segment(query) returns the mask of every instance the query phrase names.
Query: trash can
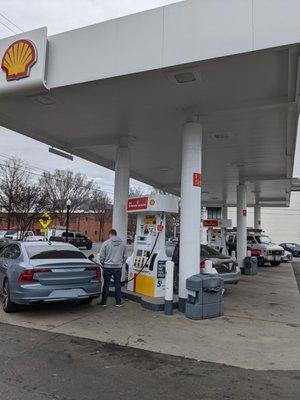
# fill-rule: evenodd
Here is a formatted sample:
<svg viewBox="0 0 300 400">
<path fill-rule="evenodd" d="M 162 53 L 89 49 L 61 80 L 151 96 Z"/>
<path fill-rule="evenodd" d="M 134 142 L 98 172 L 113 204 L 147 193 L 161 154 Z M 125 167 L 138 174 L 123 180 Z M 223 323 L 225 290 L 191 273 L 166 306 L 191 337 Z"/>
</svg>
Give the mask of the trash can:
<svg viewBox="0 0 300 400">
<path fill-rule="evenodd" d="M 244 268 L 241 269 L 242 274 L 247 275 L 256 275 L 258 270 L 258 262 L 257 257 L 252 257 L 254 256 L 249 257 L 249 256 L 244 258 Z"/>
<path fill-rule="evenodd" d="M 217 317 L 223 315 L 224 311 L 223 293 L 224 283 L 223 279 L 214 275 L 197 274 L 187 279 L 186 283 L 186 287 L 188 291 L 188 297 L 186 307 L 186 317 L 192 319 L 198 320 L 201 319 Z"/>
</svg>

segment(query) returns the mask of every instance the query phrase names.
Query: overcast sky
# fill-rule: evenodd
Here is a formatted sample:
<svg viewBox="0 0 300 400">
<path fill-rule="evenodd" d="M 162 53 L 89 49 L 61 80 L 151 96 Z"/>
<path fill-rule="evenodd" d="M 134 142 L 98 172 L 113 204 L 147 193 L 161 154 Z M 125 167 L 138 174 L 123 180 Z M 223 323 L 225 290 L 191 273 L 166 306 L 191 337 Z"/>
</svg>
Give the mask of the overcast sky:
<svg viewBox="0 0 300 400">
<path fill-rule="evenodd" d="M 0 0 L 0 38 L 4 37 L 43 26 L 47 26 L 49 35 L 77 28 L 110 19 L 160 6 L 177 2 L 182 0 L 8 0 Z M 0 127 L 0 164 L 10 156 L 15 156 L 26 160 L 38 176 L 44 170 L 53 170 L 57 168 L 69 168 L 86 173 L 91 178 L 96 179 L 102 186 L 104 190 L 112 194 L 113 186 L 113 172 L 80 159 L 76 157 L 72 162 L 48 153 L 48 146 L 6 129 Z M 300 139 L 298 134 L 298 142 L 294 176 L 300 176 Z"/>
</svg>

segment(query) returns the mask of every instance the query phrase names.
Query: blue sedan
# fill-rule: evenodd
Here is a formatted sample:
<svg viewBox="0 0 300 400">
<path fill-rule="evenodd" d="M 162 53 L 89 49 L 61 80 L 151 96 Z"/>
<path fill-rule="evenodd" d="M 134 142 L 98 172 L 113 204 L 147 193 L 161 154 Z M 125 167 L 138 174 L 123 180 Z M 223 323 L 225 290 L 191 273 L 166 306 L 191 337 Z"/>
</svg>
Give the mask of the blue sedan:
<svg viewBox="0 0 300 400">
<path fill-rule="evenodd" d="M 24 305 L 71 300 L 75 300 L 83 304 L 88 304 L 95 298 L 99 297 L 101 289 L 101 274 L 100 267 L 90 260 L 80 251 L 70 244 L 57 242 L 13 242 L 5 247 L 0 254 L 0 293 L 2 296 L 2 303 L 4 311 L 8 313 L 17 311 L 19 305 Z"/>
</svg>

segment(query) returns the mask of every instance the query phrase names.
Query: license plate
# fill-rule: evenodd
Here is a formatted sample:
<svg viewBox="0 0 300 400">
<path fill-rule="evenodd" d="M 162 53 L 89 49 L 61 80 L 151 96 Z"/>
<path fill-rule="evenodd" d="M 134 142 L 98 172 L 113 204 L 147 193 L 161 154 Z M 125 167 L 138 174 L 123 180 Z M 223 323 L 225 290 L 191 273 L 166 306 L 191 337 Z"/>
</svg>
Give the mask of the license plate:
<svg viewBox="0 0 300 400">
<path fill-rule="evenodd" d="M 59 273 L 68 272 L 72 272 L 76 271 L 77 272 L 81 272 L 85 270 L 85 268 L 58 268 L 60 269 L 56 268 L 51 270 L 53 271 L 51 272 Z"/>
<path fill-rule="evenodd" d="M 77 297 L 86 295 L 86 293 L 84 290 L 80 289 L 68 289 L 64 290 L 55 290 L 47 297 L 50 298 L 77 298 Z"/>
</svg>

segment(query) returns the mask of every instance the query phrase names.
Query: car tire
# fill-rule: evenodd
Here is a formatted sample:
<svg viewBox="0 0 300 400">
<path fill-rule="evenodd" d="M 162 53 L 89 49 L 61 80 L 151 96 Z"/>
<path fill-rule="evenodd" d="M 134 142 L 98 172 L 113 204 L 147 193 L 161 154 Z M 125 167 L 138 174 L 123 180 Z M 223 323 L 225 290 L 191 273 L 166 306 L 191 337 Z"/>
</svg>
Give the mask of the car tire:
<svg viewBox="0 0 300 400">
<path fill-rule="evenodd" d="M 3 286 L 3 289 L 2 306 L 5 313 L 12 313 L 17 311 L 18 309 L 18 308 L 17 304 L 13 303 L 10 298 L 10 290 L 9 283 L 8 279 L 6 279 Z"/>
<path fill-rule="evenodd" d="M 78 303 L 82 305 L 86 305 L 90 304 L 93 300 L 93 298 L 86 298 L 88 299 L 84 299 L 78 300 Z"/>
<path fill-rule="evenodd" d="M 272 261 L 269 263 L 273 266 L 279 266 L 281 263 L 281 261 Z"/>
</svg>

